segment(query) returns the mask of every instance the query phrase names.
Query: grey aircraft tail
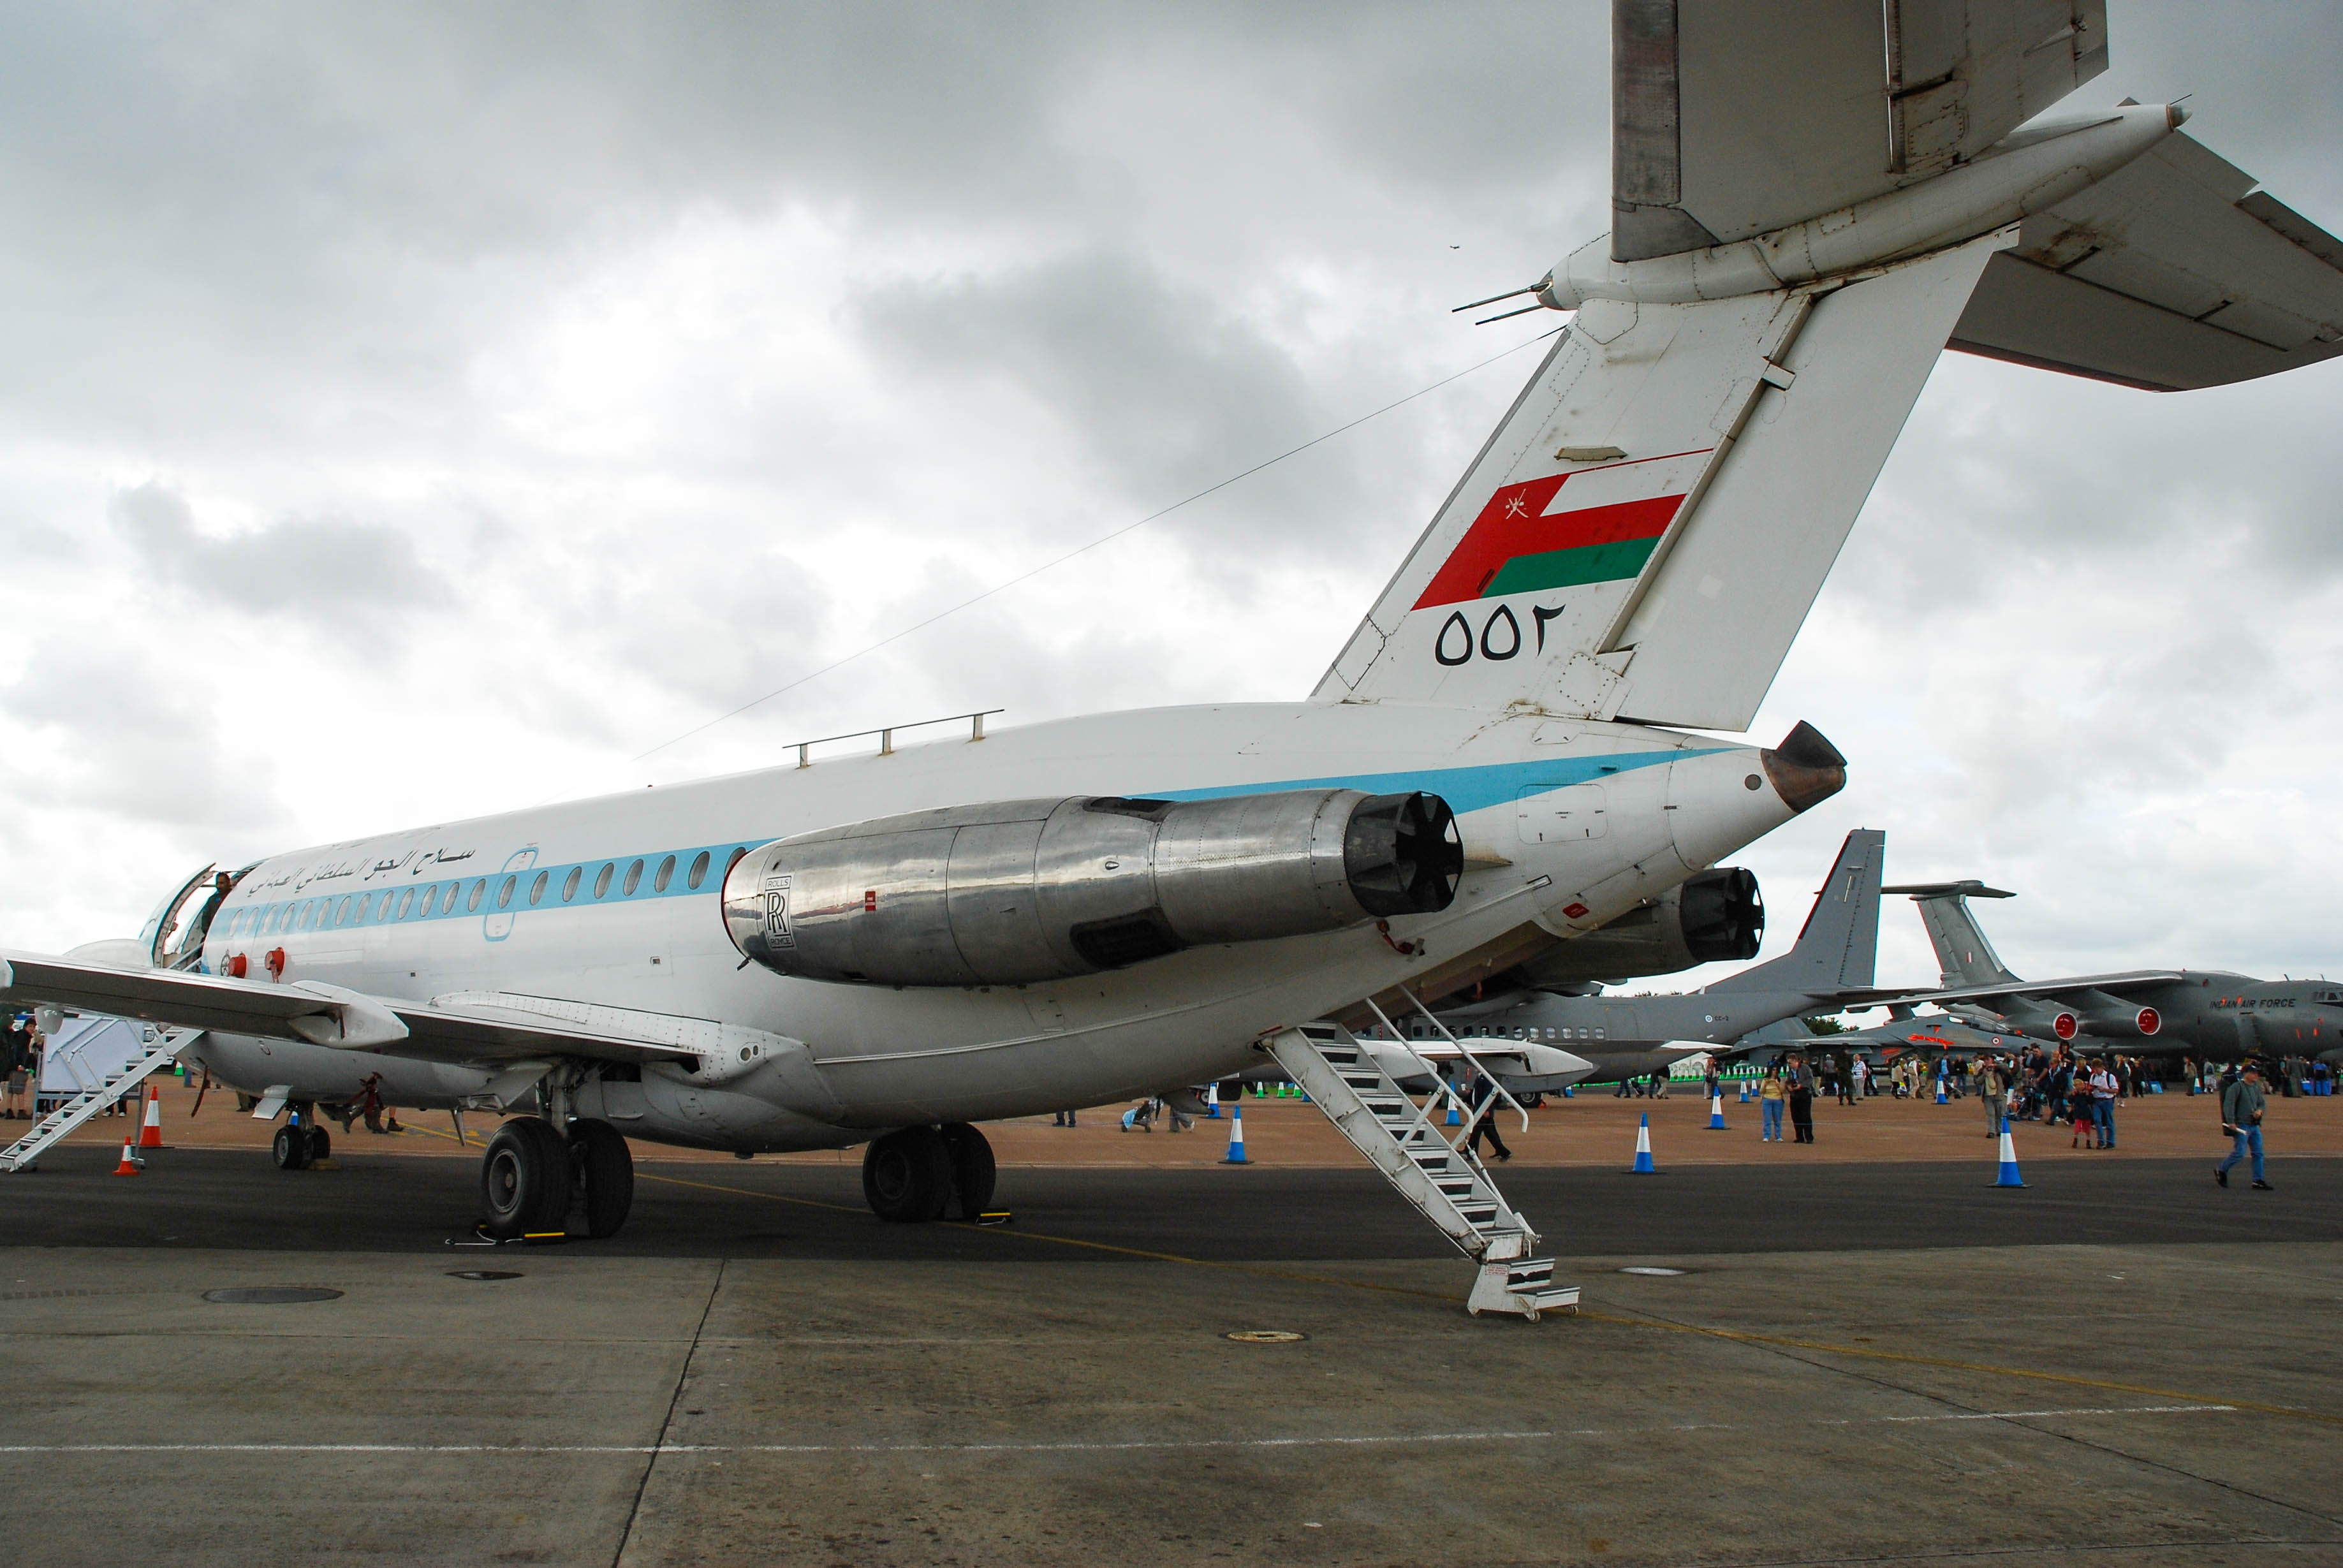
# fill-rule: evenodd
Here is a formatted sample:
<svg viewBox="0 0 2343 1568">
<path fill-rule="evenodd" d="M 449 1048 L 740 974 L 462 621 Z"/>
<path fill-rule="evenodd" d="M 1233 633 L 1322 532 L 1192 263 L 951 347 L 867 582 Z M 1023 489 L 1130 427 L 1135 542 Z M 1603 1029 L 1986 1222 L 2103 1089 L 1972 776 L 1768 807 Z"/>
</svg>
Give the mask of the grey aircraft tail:
<svg viewBox="0 0 2343 1568">
<path fill-rule="evenodd" d="M 1858 829 L 1849 833 L 1790 953 L 1705 987 L 1712 993 L 1765 991 L 1811 993 L 1821 999 L 1843 990 L 1867 989 L 1874 986 L 1885 831 Z"/>
<path fill-rule="evenodd" d="M 1992 889 L 1975 879 L 1952 882 L 1903 885 L 1884 889 L 1884 892 L 1912 896 L 1938 958 L 1944 988 L 1953 988 L 2012 983 L 2019 980 L 2000 961 L 1966 904 L 1971 897 L 2003 899 L 2016 896 L 2011 892 Z"/>
</svg>

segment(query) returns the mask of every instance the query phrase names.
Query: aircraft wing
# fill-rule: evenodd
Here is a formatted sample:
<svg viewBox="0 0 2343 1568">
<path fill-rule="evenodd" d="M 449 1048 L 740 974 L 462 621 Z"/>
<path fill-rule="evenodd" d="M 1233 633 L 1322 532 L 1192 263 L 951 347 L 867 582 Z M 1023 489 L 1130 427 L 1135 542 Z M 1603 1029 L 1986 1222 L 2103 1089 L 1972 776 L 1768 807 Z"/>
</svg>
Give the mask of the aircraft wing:
<svg viewBox="0 0 2343 1568">
<path fill-rule="evenodd" d="M 2105 0 L 1614 0 L 1614 257 L 1624 262 L 1735 241 L 1839 209 L 1941 173 L 1979 153 L 2107 68 Z"/>
<path fill-rule="evenodd" d="M 2120 997 L 2128 990 L 2175 982 L 2186 978 L 2179 970 L 2144 970 L 2043 980 L 2014 980 L 1996 984 L 1908 992 L 1891 997 L 1883 992 L 1872 1005 L 1982 1000 L 2016 997 L 2044 1000 L 2092 990 Z"/>
<path fill-rule="evenodd" d="M 2176 133 L 2147 155 L 2066 202 L 2025 221 L 2018 247 L 1991 259 L 1948 344 L 1956 349 L 2153 390 L 2193 389 L 2271 374 L 2343 354 L 2343 244 L 2257 186 L 2255 179 L 2183 134 Z"/>
<path fill-rule="evenodd" d="M 488 1068 L 560 1055 L 639 1064 L 658 1060 L 698 1063 L 704 1054 L 680 1043 L 593 1027 L 597 1020 L 570 1020 L 483 1006 L 478 1011 L 381 998 L 317 982 L 268 983 L 161 970 L 133 970 L 14 951 L 0 953 L 0 1007 L 65 1006 L 142 1020 Z"/>
</svg>

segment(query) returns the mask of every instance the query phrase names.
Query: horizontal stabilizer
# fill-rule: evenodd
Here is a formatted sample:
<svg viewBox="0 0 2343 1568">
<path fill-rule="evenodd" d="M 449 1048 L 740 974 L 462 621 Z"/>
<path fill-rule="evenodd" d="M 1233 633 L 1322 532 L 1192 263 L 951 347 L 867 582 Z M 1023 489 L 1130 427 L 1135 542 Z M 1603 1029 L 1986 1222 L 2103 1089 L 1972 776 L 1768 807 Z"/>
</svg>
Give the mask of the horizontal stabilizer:
<svg viewBox="0 0 2343 1568">
<path fill-rule="evenodd" d="M 1952 334 L 1949 347 L 1980 355 L 2153 390 L 2183 390 L 2251 379 L 2343 354 L 2343 243 L 2262 191 L 2254 179 L 2187 136 L 2177 132 L 2137 161 L 2049 210 L 2024 220 L 2018 247 L 1994 259 Z"/>
<path fill-rule="evenodd" d="M 2107 68 L 2105 0 L 1613 0 L 1614 258 L 1625 262 L 1740 240 L 1884 195 L 1966 162 Z"/>
</svg>

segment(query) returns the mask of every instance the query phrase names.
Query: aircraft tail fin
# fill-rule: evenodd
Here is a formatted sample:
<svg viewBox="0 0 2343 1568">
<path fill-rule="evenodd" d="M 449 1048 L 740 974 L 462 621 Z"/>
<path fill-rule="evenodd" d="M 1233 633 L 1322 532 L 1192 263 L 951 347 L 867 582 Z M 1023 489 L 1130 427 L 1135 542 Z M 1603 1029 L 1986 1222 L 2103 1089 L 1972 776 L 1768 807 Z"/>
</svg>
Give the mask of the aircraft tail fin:
<svg viewBox="0 0 2343 1568">
<path fill-rule="evenodd" d="M 1995 235 L 1839 286 L 1802 286 L 1678 304 L 1589 300 L 1560 338 L 1313 692 L 1314 700 L 1424 702 L 1493 709 L 1524 703 L 1558 715 L 1745 730 L 1771 682 L 1990 256 L 2014 236 Z"/>
<path fill-rule="evenodd" d="M 1885 831 L 1857 829 L 1848 834 L 1791 952 L 1706 987 L 1710 992 L 1807 991 L 1819 995 L 1872 987 L 1875 980 Z"/>
<path fill-rule="evenodd" d="M 1993 889 L 1974 879 L 1952 882 L 1901 885 L 1882 890 L 1885 893 L 1911 895 L 1927 931 L 1940 964 L 1941 982 L 1946 988 L 2002 984 L 2019 980 L 2003 965 L 1966 902 L 1971 897 L 2004 899 L 2016 896 L 2010 892 Z"/>
</svg>

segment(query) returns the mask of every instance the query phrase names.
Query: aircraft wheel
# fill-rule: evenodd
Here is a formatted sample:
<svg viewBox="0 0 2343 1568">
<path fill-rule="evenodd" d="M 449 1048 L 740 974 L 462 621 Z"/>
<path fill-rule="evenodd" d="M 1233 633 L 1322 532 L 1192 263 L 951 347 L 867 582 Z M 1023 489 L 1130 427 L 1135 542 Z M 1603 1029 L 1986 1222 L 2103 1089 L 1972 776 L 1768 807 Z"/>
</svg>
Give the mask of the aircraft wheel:
<svg viewBox="0 0 2343 1568">
<path fill-rule="evenodd" d="M 940 1131 L 950 1161 L 954 1198 L 960 1220 L 973 1223 L 990 1206 L 994 1193 L 997 1174 L 994 1156 L 988 1141 L 976 1127 L 963 1123 L 945 1124 Z"/>
<path fill-rule="evenodd" d="M 593 1239 L 605 1239 L 618 1232 L 628 1216 L 634 1187 L 631 1154 L 623 1136 L 608 1121 L 580 1118 L 572 1122 L 569 1135 L 571 1151 L 582 1181 L 588 1231 Z"/>
<path fill-rule="evenodd" d="M 331 1141 L 327 1129 L 321 1125 L 312 1125 L 306 1130 L 307 1134 L 307 1163 L 313 1166 L 330 1159 Z"/>
<path fill-rule="evenodd" d="M 297 1171 L 306 1168 L 309 1161 L 309 1143 L 306 1131 L 289 1123 L 277 1129 L 272 1141 L 271 1150 L 273 1161 L 278 1170 Z"/>
<path fill-rule="evenodd" d="M 870 1209 L 884 1221 L 919 1224 L 932 1221 L 941 1216 L 952 1194 L 952 1161 L 942 1135 L 933 1127 L 920 1126 L 899 1130 L 874 1140 L 867 1150 L 863 1166 L 863 1189 Z"/>
<path fill-rule="evenodd" d="M 482 1161 L 481 1175 L 486 1231 L 496 1240 L 511 1240 L 526 1233 L 559 1230 L 566 1220 L 571 1195 L 572 1172 L 567 1145 L 547 1123 L 534 1117 L 520 1117 L 508 1121 L 491 1140 Z"/>
</svg>

